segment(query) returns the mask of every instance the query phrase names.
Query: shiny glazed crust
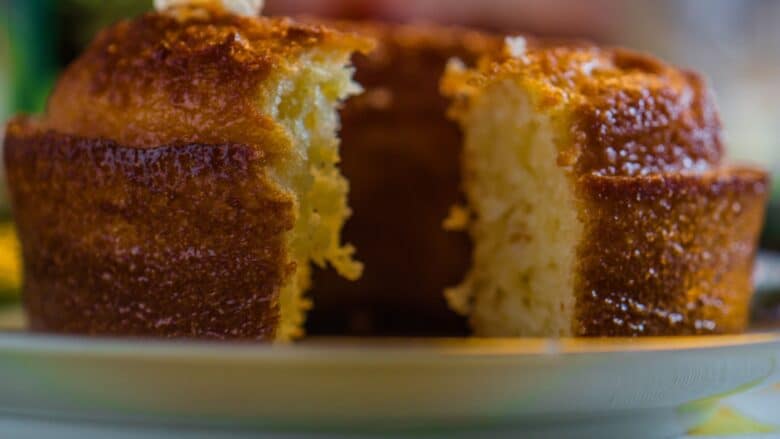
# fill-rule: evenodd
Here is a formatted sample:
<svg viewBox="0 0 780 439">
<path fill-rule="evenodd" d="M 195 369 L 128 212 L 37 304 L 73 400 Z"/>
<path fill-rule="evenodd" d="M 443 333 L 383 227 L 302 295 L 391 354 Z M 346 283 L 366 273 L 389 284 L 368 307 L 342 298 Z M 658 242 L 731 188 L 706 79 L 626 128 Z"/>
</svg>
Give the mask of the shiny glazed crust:
<svg viewBox="0 0 780 439">
<path fill-rule="evenodd" d="M 767 174 L 754 169 L 723 168 L 716 171 L 697 175 L 677 174 L 640 177 L 620 177 L 589 175 L 581 178 L 577 189 L 582 204 L 580 214 L 585 230 L 578 251 L 578 264 L 574 290 L 578 293 L 573 334 L 611 336 L 733 333 L 744 331 L 748 320 L 748 307 L 753 288 L 752 279 L 753 263 L 769 191 Z"/>
<path fill-rule="evenodd" d="M 308 318 L 308 332 L 313 333 L 364 333 L 394 335 L 467 335 L 465 319 L 448 309 L 441 291 L 458 282 L 470 263 L 470 248 L 466 234 L 443 230 L 442 224 L 452 205 L 463 202 L 459 156 L 462 140 L 458 125 L 446 117 L 448 102 L 438 91 L 438 84 L 447 62 L 453 56 L 471 64 L 482 54 L 501 49 L 502 39 L 460 28 L 425 25 L 397 25 L 359 22 L 328 22 L 329 26 L 375 39 L 378 46 L 370 54 L 354 56 L 355 78 L 365 89 L 364 93 L 349 100 L 342 111 L 342 171 L 351 183 L 350 205 L 354 213 L 344 228 L 344 240 L 355 244 L 358 258 L 366 264 L 361 280 L 349 283 L 330 272 L 318 272 L 313 285 L 314 307 Z"/>
<path fill-rule="evenodd" d="M 601 48 L 584 43 L 570 44 L 554 44 L 529 39 L 526 53 L 515 57 L 505 55 L 484 57 L 476 70 L 449 74 L 442 83 L 444 93 L 456 99 L 452 110 L 455 115 L 468 104 L 470 96 L 489 84 L 510 78 L 530 91 L 533 104 L 551 114 L 561 132 L 566 133 L 569 146 L 559 151 L 558 163 L 577 174 L 620 175 L 628 176 L 705 170 L 720 163 L 723 153 L 720 120 L 708 86 L 698 74 L 678 69 L 648 55 L 624 49 Z"/>
</svg>

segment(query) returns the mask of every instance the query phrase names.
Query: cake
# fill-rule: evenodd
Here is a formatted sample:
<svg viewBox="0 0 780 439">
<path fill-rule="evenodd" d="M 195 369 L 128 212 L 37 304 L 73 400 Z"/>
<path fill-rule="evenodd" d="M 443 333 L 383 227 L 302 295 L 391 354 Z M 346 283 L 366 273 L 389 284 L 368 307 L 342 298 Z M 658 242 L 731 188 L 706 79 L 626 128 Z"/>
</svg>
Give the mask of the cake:
<svg viewBox="0 0 780 439">
<path fill-rule="evenodd" d="M 762 170 L 725 164 L 720 122 L 710 91 L 703 78 L 640 53 L 591 45 L 498 37 L 458 28 L 349 22 L 328 23 L 253 16 L 260 0 L 156 0 L 160 11 L 119 23 L 102 32 L 60 78 L 41 117 L 19 116 L 9 122 L 4 143 L 5 166 L 24 262 L 23 298 L 33 330 L 74 334 L 272 340 L 300 338 L 308 310 L 315 305 L 308 327 L 313 334 L 437 335 L 520 336 L 622 336 L 733 333 L 746 328 L 754 257 L 768 192 L 768 177 Z"/>
<path fill-rule="evenodd" d="M 463 203 L 460 168 L 461 133 L 456 123 L 447 117 L 448 100 L 440 94 L 438 85 L 448 60 L 455 57 L 471 64 L 482 54 L 501 49 L 504 39 L 467 29 L 426 24 L 393 24 L 357 21 L 327 22 L 340 30 L 359 34 L 377 41 L 376 49 L 366 54 L 356 54 L 353 60 L 356 69 L 355 78 L 365 89 L 364 93 L 349 99 L 341 112 L 342 171 L 351 184 L 349 203 L 353 212 L 344 229 L 345 240 L 354 244 L 359 258 L 365 265 L 363 276 L 353 283 L 330 272 L 320 270 L 315 274 L 312 295 L 316 304 L 309 315 L 308 328 L 312 334 L 433 335 L 464 335 L 469 333 L 465 319 L 448 308 L 442 293 L 444 289 L 459 282 L 469 265 L 471 250 L 467 234 L 446 230 L 442 225 L 452 206 Z"/>
<path fill-rule="evenodd" d="M 645 54 L 584 44 L 533 43 L 521 38 L 507 38 L 504 52 L 486 56 L 472 69 L 454 59 L 442 82 L 442 91 L 453 99 L 451 114 L 461 125 L 465 136 L 462 158 L 463 185 L 467 198 L 467 225 L 474 247 L 473 262 L 463 281 L 445 293 L 452 308 L 467 317 L 477 336 L 624 336 L 735 333 L 745 329 L 752 290 L 751 274 L 768 191 L 767 175 L 761 170 L 724 164 L 720 122 L 709 88 L 700 75 L 673 67 Z"/>
<path fill-rule="evenodd" d="M 347 279 L 357 279 L 362 266 L 352 258 L 353 248 L 340 242 L 340 230 L 349 213 L 346 198 L 349 183 L 338 173 L 338 104 L 361 89 L 351 79 L 350 55 L 371 48 L 370 40 L 316 25 L 298 24 L 288 19 L 238 16 L 212 2 L 195 5 L 181 5 L 121 22 L 101 32 L 81 56 L 61 76 L 41 117 L 18 116 L 8 124 L 4 147 L 8 183 L 24 261 L 24 302 L 33 330 L 76 334 L 286 340 L 300 336 L 309 300 L 303 296 L 310 283 L 311 265 L 330 266 Z"/>
</svg>

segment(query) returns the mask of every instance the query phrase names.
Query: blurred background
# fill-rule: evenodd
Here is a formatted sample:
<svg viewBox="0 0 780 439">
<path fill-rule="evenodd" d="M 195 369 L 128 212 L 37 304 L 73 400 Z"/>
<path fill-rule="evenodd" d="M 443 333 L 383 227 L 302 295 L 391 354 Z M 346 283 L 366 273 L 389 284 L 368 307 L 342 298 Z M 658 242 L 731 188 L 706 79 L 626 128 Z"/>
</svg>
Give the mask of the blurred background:
<svg viewBox="0 0 780 439">
<path fill-rule="evenodd" d="M 649 51 L 673 63 L 702 71 L 710 78 L 718 96 L 732 158 L 740 161 L 757 162 L 775 173 L 774 195 L 762 244 L 763 248 L 780 250 L 780 24 L 780 0 L 484 0 L 266 0 L 266 15 L 301 14 L 362 19 L 375 19 L 399 22 L 424 21 L 467 25 L 509 33 L 528 32 L 546 36 L 577 37 Z M 17 112 L 35 113 L 43 110 L 46 98 L 59 71 L 77 55 L 99 29 L 119 19 L 136 15 L 150 9 L 152 0 L 0 0 L 0 123 Z M 19 279 L 15 246 L 4 195 L 0 202 L 0 247 L 0 291 L 11 296 Z M 780 275 L 771 265 L 764 265 L 759 275 L 762 279 Z"/>
</svg>

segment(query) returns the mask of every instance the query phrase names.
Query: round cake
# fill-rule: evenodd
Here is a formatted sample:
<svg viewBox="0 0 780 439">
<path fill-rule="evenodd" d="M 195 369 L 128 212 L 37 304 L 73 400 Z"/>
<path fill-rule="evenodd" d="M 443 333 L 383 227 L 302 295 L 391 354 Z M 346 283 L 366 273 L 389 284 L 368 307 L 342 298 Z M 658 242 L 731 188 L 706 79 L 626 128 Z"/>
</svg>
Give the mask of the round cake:
<svg viewBox="0 0 780 439">
<path fill-rule="evenodd" d="M 105 30 L 61 76 L 42 117 L 17 117 L 8 124 L 4 152 L 10 194 L 24 259 L 24 303 L 34 330 L 81 334 L 286 340 L 302 336 L 306 314 L 315 301 L 307 329 L 316 334 L 426 335 L 523 336 L 622 336 L 733 333 L 745 329 L 752 290 L 752 270 L 768 192 L 768 177 L 762 170 L 725 164 L 720 122 L 709 88 L 701 76 L 639 53 L 587 44 L 498 37 L 460 28 L 349 22 L 297 24 L 289 19 L 234 15 L 211 0 L 191 2 L 171 0 L 172 8 L 119 23 Z"/>
</svg>

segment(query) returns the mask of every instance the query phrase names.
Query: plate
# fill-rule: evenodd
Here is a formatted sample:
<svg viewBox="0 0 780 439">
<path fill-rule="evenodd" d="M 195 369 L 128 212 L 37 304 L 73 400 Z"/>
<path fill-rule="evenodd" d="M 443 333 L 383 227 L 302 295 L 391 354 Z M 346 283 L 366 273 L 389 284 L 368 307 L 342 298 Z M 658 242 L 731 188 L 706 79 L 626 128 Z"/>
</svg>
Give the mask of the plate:
<svg viewBox="0 0 780 439">
<path fill-rule="evenodd" d="M 284 437 L 345 437 L 346 433 L 357 435 L 456 437 L 478 432 L 481 437 L 621 437 L 672 437 L 701 422 L 715 408 L 715 398 L 754 387 L 775 375 L 780 351 L 780 333 L 760 333 L 734 336 L 628 339 L 313 339 L 292 345 L 272 345 L 75 338 L 9 332 L 0 334 L 0 431 L 18 433 L 17 437 L 95 438 L 100 437 L 178 437 Z"/>
</svg>

